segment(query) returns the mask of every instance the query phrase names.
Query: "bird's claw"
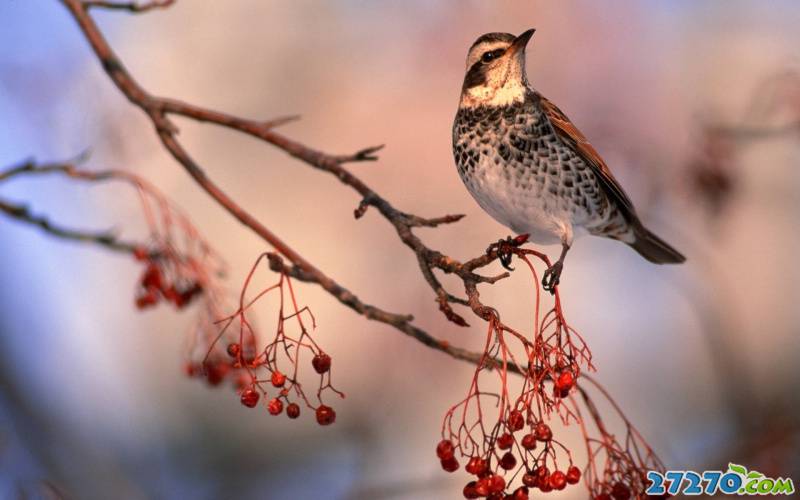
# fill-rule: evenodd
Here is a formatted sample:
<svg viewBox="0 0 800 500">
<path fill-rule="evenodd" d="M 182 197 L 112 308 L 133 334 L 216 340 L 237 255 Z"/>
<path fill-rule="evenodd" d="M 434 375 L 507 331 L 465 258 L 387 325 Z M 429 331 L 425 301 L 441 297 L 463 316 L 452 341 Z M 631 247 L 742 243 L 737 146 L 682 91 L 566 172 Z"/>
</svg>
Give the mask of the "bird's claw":
<svg viewBox="0 0 800 500">
<path fill-rule="evenodd" d="M 528 234 L 524 234 L 513 237 L 510 236 L 504 239 L 499 240 L 488 247 L 485 254 L 490 255 L 495 252 L 503 268 L 509 271 L 514 271 L 514 268 L 510 266 L 514 253 L 514 249 L 528 241 Z"/>
<path fill-rule="evenodd" d="M 544 290 L 554 294 L 556 287 L 560 281 L 560 276 L 562 272 L 563 268 L 563 264 L 561 261 L 557 261 L 551 266 L 546 270 L 543 276 L 542 283 Z"/>
<path fill-rule="evenodd" d="M 513 254 L 509 251 L 501 253 L 498 253 L 498 258 L 503 268 L 509 271 L 514 271 L 514 268 L 510 266 L 512 260 Z"/>
</svg>

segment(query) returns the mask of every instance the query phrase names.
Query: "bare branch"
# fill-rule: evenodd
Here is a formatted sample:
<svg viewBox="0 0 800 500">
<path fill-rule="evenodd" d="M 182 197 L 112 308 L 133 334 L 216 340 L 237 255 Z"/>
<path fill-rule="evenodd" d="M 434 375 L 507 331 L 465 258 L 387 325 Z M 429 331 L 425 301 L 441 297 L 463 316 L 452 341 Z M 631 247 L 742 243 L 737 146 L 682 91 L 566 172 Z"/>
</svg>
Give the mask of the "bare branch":
<svg viewBox="0 0 800 500">
<path fill-rule="evenodd" d="M 113 10 L 123 10 L 135 13 L 142 13 L 154 9 L 161 9 L 169 7 L 177 0 L 153 0 L 145 2 L 117 2 L 106 0 L 83 0 L 82 3 L 84 8 L 88 9 L 93 8 L 101 8 Z"/>
<path fill-rule="evenodd" d="M 99 232 L 93 232 L 66 228 L 53 223 L 46 217 L 32 213 L 27 206 L 15 204 L 0 199 L 0 211 L 15 219 L 38 227 L 47 234 L 62 239 L 93 243 L 114 251 L 133 254 L 140 245 L 120 240 L 111 231 Z"/>
<path fill-rule="evenodd" d="M 163 145 L 191 176 L 212 198 L 232 215 L 274 248 L 292 264 L 291 275 L 318 284 L 343 304 L 370 319 L 388 324 L 426 344 L 444 351 L 460 359 L 477 360 L 478 356 L 473 353 L 465 353 L 449 346 L 442 348 L 442 343 L 410 323 L 410 315 L 392 313 L 361 301 L 358 297 L 311 263 L 249 213 L 216 185 L 186 151 L 176 136 L 177 128 L 168 115 L 176 115 L 237 130 L 273 145 L 311 166 L 332 174 L 344 184 L 354 189 L 362 198 L 361 206 L 356 211 L 356 216 L 362 215 L 368 206 L 374 206 L 394 227 L 399 237 L 417 256 L 423 274 L 431 285 L 439 301 L 452 302 L 450 296 L 433 277 L 433 270 L 456 274 L 463 280 L 468 303 L 475 313 L 486 320 L 493 309 L 481 304 L 477 288 L 478 283 L 493 283 L 507 276 L 483 277 L 473 272 L 497 260 L 497 254 L 483 255 L 464 263 L 426 246 L 411 230 L 415 227 L 431 227 L 459 220 L 462 216 L 449 216 L 427 219 L 401 212 L 342 166 L 348 162 L 372 161 L 380 147 L 367 148 L 350 155 L 331 155 L 306 146 L 274 131 L 274 123 L 246 119 L 172 99 L 152 96 L 135 81 L 108 44 L 96 24 L 78 0 L 61 0 L 76 20 L 106 72 L 122 93 L 134 104 L 145 112 L 151 120 Z M 449 307 L 440 307 L 448 318 L 458 323 L 462 323 Z"/>
</svg>

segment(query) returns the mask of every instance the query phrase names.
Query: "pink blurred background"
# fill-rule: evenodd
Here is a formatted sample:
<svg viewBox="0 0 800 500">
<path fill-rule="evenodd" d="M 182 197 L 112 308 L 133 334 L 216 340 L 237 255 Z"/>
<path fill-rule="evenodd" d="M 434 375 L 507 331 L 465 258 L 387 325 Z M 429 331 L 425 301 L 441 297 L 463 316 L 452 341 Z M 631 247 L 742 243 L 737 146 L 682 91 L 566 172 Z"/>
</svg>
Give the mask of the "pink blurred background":
<svg viewBox="0 0 800 500">
<path fill-rule="evenodd" d="M 773 127 L 800 118 L 799 106 L 765 81 L 798 70 L 800 3 L 789 1 L 544 2 L 412 1 L 258 1 L 202 2 L 183 0 L 170 9 L 139 16 L 100 12 L 95 17 L 132 74 L 149 91 L 255 119 L 300 113 L 303 119 L 281 129 L 289 136 L 334 154 L 386 143 L 379 162 L 351 166 L 353 171 L 402 210 L 425 216 L 466 213 L 464 222 L 420 233 L 428 244 L 460 259 L 474 256 L 509 232 L 484 214 L 466 192 L 452 162 L 450 137 L 468 46 L 483 32 L 537 30 L 527 55 L 530 83 L 560 106 L 594 143 L 638 206 L 644 220 L 689 257 L 681 267 L 653 267 L 621 244 L 594 238 L 579 239 L 568 259 L 561 289 L 568 317 L 592 347 L 601 379 L 671 469 L 720 469 L 730 461 L 800 481 L 798 382 L 798 225 L 800 210 L 800 132 L 737 142 L 735 160 L 726 171 L 734 186 L 718 211 L 711 211 L 692 180 L 708 123 Z M 92 247 L 56 241 L 30 228 L 0 217 L 0 346 L 0 498 L 42 494 L 45 480 L 71 498 L 362 498 L 423 499 L 458 498 L 466 475 L 442 473 L 433 453 L 445 409 L 465 395 L 472 368 L 427 348 L 389 328 L 357 316 L 312 285 L 299 286 L 320 324 L 316 338 L 336 360 L 338 387 L 348 393 L 330 429 L 242 408 L 229 390 L 209 390 L 181 373 L 183 339 L 192 315 L 162 308 L 141 314 L 132 304 L 139 267 L 130 260 Z M 230 265 L 229 287 L 236 290 L 264 244 L 207 198 L 160 146 L 148 120 L 113 87 L 65 10 L 54 0 L 0 2 L 0 166 L 29 157 L 59 161 L 91 148 L 90 168 L 128 168 L 150 179 L 186 209 Z M 419 325 L 457 345 L 479 350 L 484 325 L 464 330 L 444 321 L 412 255 L 374 211 L 356 222 L 351 215 L 359 200 L 337 181 L 254 139 L 180 119 L 181 139 L 212 178 L 278 234 L 366 301 L 415 316 Z M 135 198 L 122 187 L 88 187 L 39 178 L 0 185 L 0 196 L 21 201 L 67 225 L 116 229 L 133 238 L 144 234 Z M 523 272 L 483 292 L 510 324 L 527 325 L 530 285 Z M 768 114 L 754 97 L 774 95 L 777 103 Z M 584 498 L 585 491 L 574 487 L 553 497 Z"/>
</svg>

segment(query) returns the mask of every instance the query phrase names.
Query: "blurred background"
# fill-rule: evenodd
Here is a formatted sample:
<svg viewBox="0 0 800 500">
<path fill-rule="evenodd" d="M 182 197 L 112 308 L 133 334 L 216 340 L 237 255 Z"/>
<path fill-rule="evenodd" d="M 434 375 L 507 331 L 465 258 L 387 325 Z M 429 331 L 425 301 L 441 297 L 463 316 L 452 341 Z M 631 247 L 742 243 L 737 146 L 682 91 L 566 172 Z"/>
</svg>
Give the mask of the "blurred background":
<svg viewBox="0 0 800 500">
<path fill-rule="evenodd" d="M 466 213 L 464 222 L 420 233 L 430 245 L 458 258 L 472 257 L 509 232 L 480 210 L 460 182 L 451 155 L 451 130 L 469 45 L 483 32 L 538 30 L 527 53 L 530 83 L 560 106 L 592 141 L 631 196 L 648 226 L 688 255 L 681 267 L 654 267 L 623 245 L 597 238 L 580 238 L 569 255 L 561 289 L 566 314 L 594 351 L 597 375 L 671 469 L 725 469 L 730 460 L 772 475 L 800 477 L 800 416 L 798 223 L 800 219 L 800 5 L 797 1 L 572 1 L 226 1 L 181 0 L 170 9 L 138 16 L 98 11 L 95 18 L 133 75 L 150 92 L 257 119 L 300 113 L 304 118 L 281 129 L 290 137 L 332 153 L 348 153 L 372 144 L 388 144 L 377 163 L 352 165 L 353 171 L 402 210 L 425 216 Z M 211 389 L 182 374 L 185 336 L 196 310 L 136 310 L 132 297 L 141 268 L 131 259 L 91 246 L 60 241 L 5 217 L 0 221 L 0 498 L 220 498 L 458 499 L 466 474 L 444 474 L 434 455 L 443 413 L 466 393 L 473 368 L 427 348 L 393 330 L 354 314 L 312 285 L 297 287 L 319 322 L 316 339 L 335 360 L 337 385 L 348 397 L 337 404 L 338 422 L 325 429 L 306 419 L 294 422 L 242 407 L 230 389 Z M 160 146 L 148 120 L 113 87 L 65 9 L 56 0 L 1 0 L 0 16 L 0 167 L 34 156 L 41 161 L 68 159 L 91 149 L 87 168 L 126 168 L 148 178 L 182 206 L 230 265 L 228 284 L 235 291 L 264 244 L 206 197 Z M 414 314 L 419 325 L 456 344 L 479 350 L 485 327 L 459 328 L 443 319 L 412 255 L 376 212 L 353 221 L 357 197 L 335 180 L 254 139 L 179 119 L 183 143 L 217 182 L 274 231 L 362 298 L 392 311 Z M 0 183 L 0 197 L 21 202 L 67 226 L 116 229 L 133 240 L 145 234 L 136 198 L 125 186 L 80 185 L 60 179 L 39 178 Z M 530 284 L 525 273 L 483 292 L 511 325 L 528 325 Z M 585 498 L 585 490 L 570 487 L 555 498 Z M 259 314 L 270 322 L 274 312 L 265 307 Z"/>
</svg>

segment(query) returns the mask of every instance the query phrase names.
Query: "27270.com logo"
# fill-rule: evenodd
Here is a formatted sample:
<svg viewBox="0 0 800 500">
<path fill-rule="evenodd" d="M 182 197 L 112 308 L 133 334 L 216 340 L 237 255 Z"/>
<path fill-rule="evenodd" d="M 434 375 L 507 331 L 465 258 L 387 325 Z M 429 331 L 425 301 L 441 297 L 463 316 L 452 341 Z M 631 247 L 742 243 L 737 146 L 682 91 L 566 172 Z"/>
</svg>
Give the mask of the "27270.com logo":
<svg viewBox="0 0 800 500">
<path fill-rule="evenodd" d="M 651 483 L 645 494 L 654 496 L 683 494 L 684 495 L 713 495 L 719 493 L 730 495 L 789 495 L 794 494 L 795 490 L 792 478 L 770 478 L 757 471 L 749 471 L 743 466 L 731 463 L 727 471 L 705 471 L 701 473 L 693 471 L 668 471 L 664 473 L 653 471 L 647 472 L 647 478 Z"/>
</svg>

